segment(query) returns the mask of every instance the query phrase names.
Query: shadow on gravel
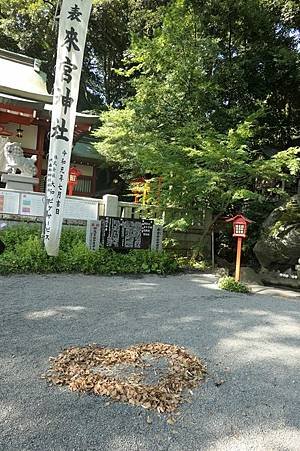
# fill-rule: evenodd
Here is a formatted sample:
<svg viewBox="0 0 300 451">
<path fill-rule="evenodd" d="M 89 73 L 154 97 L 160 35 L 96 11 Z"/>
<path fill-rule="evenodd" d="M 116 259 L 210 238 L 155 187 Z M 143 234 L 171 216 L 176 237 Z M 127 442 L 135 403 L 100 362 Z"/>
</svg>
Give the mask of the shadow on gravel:
<svg viewBox="0 0 300 451">
<path fill-rule="evenodd" d="M 296 450 L 299 443 L 299 381 L 300 299 L 287 299 L 255 295 L 250 296 L 225 293 L 216 289 L 211 275 L 198 277 L 193 274 L 168 278 L 151 276 L 136 280 L 131 279 L 85 276 L 37 276 L 0 278 L 1 336 L 0 397 L 0 450 L 18 450 L 126 450 L 228 450 L 249 449 Z M 63 388 L 49 387 L 39 376 L 48 368 L 48 358 L 68 346 L 95 343 L 105 346 L 124 347 L 138 343 L 155 341 L 173 343 L 187 348 L 207 363 L 209 375 L 205 384 L 195 392 L 191 403 L 182 406 L 177 422 L 173 427 L 151 412 L 119 403 L 109 403 L 107 398 L 72 393 Z"/>
</svg>

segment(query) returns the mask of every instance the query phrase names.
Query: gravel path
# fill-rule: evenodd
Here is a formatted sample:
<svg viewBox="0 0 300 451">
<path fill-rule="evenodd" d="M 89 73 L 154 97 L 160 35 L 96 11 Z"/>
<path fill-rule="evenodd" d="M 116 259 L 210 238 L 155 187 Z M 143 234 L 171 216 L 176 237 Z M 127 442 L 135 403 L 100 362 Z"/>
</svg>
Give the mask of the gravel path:
<svg viewBox="0 0 300 451">
<path fill-rule="evenodd" d="M 300 297 L 288 298 L 259 295 L 238 295 L 219 291 L 215 286 L 213 276 L 191 274 L 168 277 L 150 276 L 140 278 L 105 277 L 62 275 L 0 277 L 0 361 L 0 450 L 77 451 L 189 450 L 193 451 L 300 450 L 300 379 Z M 162 418 L 141 408 L 115 403 L 107 405 L 107 399 L 83 394 L 73 393 L 64 388 L 48 386 L 39 376 L 48 368 L 48 358 L 69 345 L 81 345 L 94 342 L 111 347 L 125 347 L 137 343 L 154 341 L 173 343 L 185 347 L 206 361 L 210 376 L 202 387 L 194 393 L 192 403 L 183 405 L 176 425 L 170 425 Z"/>
</svg>

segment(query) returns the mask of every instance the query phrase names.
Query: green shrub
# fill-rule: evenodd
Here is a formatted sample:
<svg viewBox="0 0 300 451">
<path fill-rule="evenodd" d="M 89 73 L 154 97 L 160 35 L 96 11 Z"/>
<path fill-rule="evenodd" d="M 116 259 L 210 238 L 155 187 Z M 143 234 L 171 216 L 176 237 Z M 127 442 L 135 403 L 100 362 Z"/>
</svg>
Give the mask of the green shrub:
<svg viewBox="0 0 300 451">
<path fill-rule="evenodd" d="M 40 227 L 17 226 L 8 228 L 1 232 L 0 236 L 6 246 L 6 250 L 0 257 L 0 274 L 25 273 L 31 272 L 38 273 L 68 272 L 92 274 L 127 274 L 150 273 L 164 274 L 178 271 L 177 261 L 165 252 L 160 253 L 147 250 L 132 250 L 127 253 L 121 253 L 105 248 L 101 248 L 95 252 L 91 251 L 86 247 L 84 230 L 77 228 L 63 228 L 60 250 L 58 257 L 49 257 L 46 253 L 40 238 Z"/>
<path fill-rule="evenodd" d="M 249 293 L 250 291 L 248 287 L 244 284 L 240 282 L 234 281 L 236 280 L 232 277 L 228 276 L 223 276 L 225 277 L 220 278 L 218 282 L 219 289 L 220 288 L 229 291 L 233 292 L 244 293 Z"/>
<path fill-rule="evenodd" d="M 204 260 L 198 260 L 194 258 L 182 257 L 177 257 L 177 261 L 179 268 L 184 270 L 191 271 L 198 271 L 203 272 L 209 269 L 210 267 L 208 263 Z"/>
<path fill-rule="evenodd" d="M 60 246 L 60 250 L 64 251 L 68 251 L 76 246 L 77 244 L 81 243 L 85 243 L 85 231 L 83 228 L 77 227 L 67 227 L 69 228 L 64 228 L 63 231 L 61 238 Z"/>
<path fill-rule="evenodd" d="M 17 245 L 23 243 L 32 237 L 36 237 L 40 236 L 41 232 L 41 226 L 35 225 L 30 226 L 21 224 L 17 226 L 7 228 L 1 231 L 0 234 L 1 239 L 5 244 L 7 251 L 14 250 Z"/>
</svg>

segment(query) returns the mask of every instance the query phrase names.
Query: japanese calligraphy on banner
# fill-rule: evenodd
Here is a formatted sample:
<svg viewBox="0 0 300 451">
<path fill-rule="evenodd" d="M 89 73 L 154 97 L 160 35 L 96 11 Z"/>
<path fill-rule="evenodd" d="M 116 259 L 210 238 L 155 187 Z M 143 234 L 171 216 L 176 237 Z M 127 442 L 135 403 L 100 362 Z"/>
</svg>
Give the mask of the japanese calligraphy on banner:
<svg viewBox="0 0 300 451">
<path fill-rule="evenodd" d="M 72 147 L 79 87 L 87 29 L 92 4 L 92 0 L 63 0 L 60 12 L 56 67 L 53 101 L 48 166 L 47 173 L 44 243 L 48 255 L 54 256 L 58 254 L 64 211 L 64 207 Z"/>
</svg>

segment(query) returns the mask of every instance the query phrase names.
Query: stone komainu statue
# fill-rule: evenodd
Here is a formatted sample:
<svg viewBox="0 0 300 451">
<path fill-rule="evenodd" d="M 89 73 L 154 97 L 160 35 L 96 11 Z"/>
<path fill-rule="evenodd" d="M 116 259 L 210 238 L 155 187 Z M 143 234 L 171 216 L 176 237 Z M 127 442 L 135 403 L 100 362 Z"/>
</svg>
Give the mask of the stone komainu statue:
<svg viewBox="0 0 300 451">
<path fill-rule="evenodd" d="M 3 172 L 5 172 L 6 165 L 7 165 L 6 159 L 4 155 L 4 147 L 8 140 L 8 137 L 4 137 L 0 135 L 0 173 Z"/>
<path fill-rule="evenodd" d="M 4 146 L 4 155 L 6 162 L 5 172 L 9 173 L 16 174 L 16 170 L 19 169 L 22 175 L 32 177 L 36 174 L 36 170 L 35 163 L 38 156 L 34 155 L 30 158 L 24 157 L 23 151 L 19 143 L 13 142 L 14 143 L 8 142 Z"/>
</svg>

